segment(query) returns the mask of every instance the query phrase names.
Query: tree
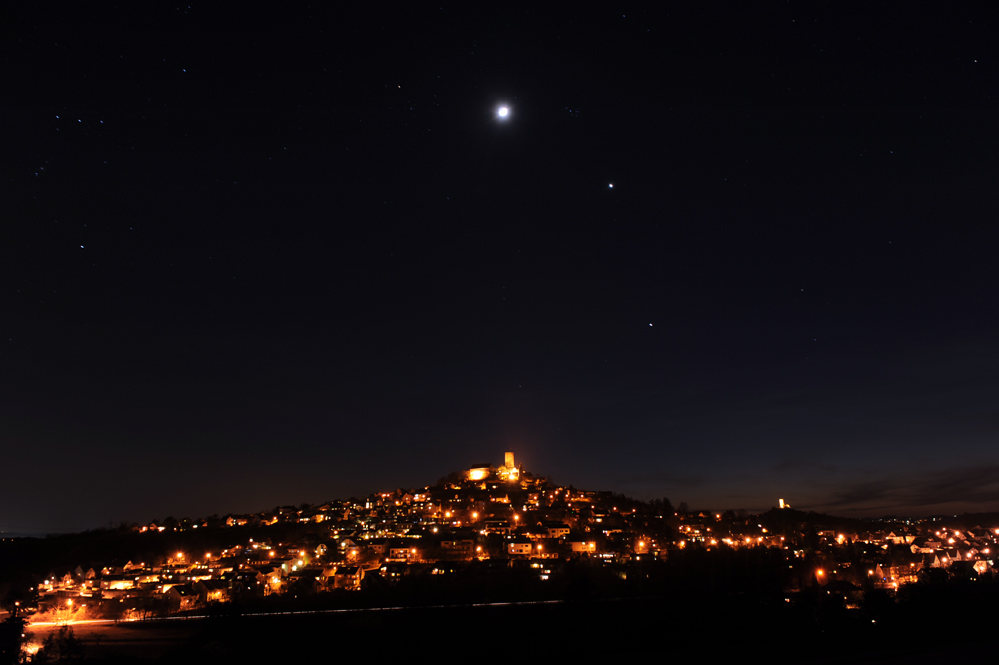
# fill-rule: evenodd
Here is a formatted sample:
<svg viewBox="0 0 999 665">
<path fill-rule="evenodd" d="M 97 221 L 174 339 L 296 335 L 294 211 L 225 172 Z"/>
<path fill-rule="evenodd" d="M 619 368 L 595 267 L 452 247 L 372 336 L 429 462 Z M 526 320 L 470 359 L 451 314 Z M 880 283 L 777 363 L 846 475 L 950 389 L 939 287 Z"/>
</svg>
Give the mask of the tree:
<svg viewBox="0 0 999 665">
<path fill-rule="evenodd" d="M 35 656 L 34 661 L 41 662 L 47 662 L 53 660 L 80 660 L 84 657 L 83 642 L 75 636 L 72 628 L 68 626 L 62 626 L 57 633 L 50 633 Z"/>
<path fill-rule="evenodd" d="M 4 665 L 22 662 L 22 646 L 24 629 L 26 623 L 24 619 L 15 615 L 12 615 L 0 623 L 0 664 Z"/>
<path fill-rule="evenodd" d="M 675 510 L 671 502 L 666 496 L 661 499 L 655 499 L 650 502 L 651 507 L 665 517 L 666 516 L 674 514 Z"/>
<path fill-rule="evenodd" d="M 37 606 L 38 600 L 38 593 L 33 581 L 30 577 L 23 575 L 11 582 L 0 586 L 0 608 L 12 614 L 17 614 L 25 608 Z"/>
<path fill-rule="evenodd" d="M 59 637 L 57 641 L 60 660 L 65 660 L 82 659 L 84 653 L 82 640 L 76 638 L 71 627 L 67 626 L 62 626 L 59 631 Z"/>
</svg>

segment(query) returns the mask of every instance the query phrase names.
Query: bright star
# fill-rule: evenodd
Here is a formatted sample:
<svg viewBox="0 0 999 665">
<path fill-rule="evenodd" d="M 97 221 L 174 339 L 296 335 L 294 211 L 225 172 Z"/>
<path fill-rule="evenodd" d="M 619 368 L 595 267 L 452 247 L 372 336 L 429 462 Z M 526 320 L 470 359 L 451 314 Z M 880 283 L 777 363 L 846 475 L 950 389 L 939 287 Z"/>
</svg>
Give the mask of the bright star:
<svg viewBox="0 0 999 665">
<path fill-rule="evenodd" d="M 502 119 L 508 117 L 509 113 L 509 108 L 505 106 L 500 106 L 497 112 L 498 117 Z"/>
</svg>

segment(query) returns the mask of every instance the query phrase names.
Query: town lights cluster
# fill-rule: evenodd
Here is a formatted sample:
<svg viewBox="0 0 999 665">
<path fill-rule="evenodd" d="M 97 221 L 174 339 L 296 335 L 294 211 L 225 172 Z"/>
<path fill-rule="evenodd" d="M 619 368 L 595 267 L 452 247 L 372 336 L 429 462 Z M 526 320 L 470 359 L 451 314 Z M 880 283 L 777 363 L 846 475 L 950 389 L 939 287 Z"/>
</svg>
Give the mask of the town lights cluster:
<svg viewBox="0 0 999 665">
<path fill-rule="evenodd" d="M 368 585 L 389 585 L 413 574 L 451 575 L 477 563 L 500 559 L 502 566 L 487 565 L 486 569 L 504 569 L 518 563 L 542 582 L 557 578 L 574 558 L 600 559 L 620 572 L 621 579 L 641 579 L 658 562 L 678 556 L 681 562 L 693 551 L 706 553 L 763 548 L 787 566 L 789 584 L 826 586 L 839 580 L 893 591 L 933 572 L 970 578 L 991 575 L 999 527 L 954 529 L 921 521 L 873 522 L 863 530 L 818 528 L 800 519 L 785 501 L 767 513 L 755 515 L 725 511 L 675 509 L 667 500 L 644 502 L 609 493 L 559 486 L 516 465 L 513 453 L 505 453 L 502 465 L 476 464 L 432 486 L 375 493 L 362 499 L 337 500 L 318 505 L 286 506 L 262 513 L 228 515 L 221 519 L 155 522 L 135 528 L 141 534 L 172 532 L 180 543 L 187 529 L 232 529 L 223 540 L 237 543 L 221 550 L 173 549 L 150 561 L 128 561 L 94 567 L 76 561 L 54 570 L 38 586 L 37 607 L 15 606 L 17 612 L 34 612 L 35 622 L 91 620 L 109 607 L 120 609 L 120 620 L 141 619 L 153 605 L 165 612 L 179 612 L 239 597 L 358 590 Z M 851 565 L 859 555 L 864 566 Z"/>
</svg>

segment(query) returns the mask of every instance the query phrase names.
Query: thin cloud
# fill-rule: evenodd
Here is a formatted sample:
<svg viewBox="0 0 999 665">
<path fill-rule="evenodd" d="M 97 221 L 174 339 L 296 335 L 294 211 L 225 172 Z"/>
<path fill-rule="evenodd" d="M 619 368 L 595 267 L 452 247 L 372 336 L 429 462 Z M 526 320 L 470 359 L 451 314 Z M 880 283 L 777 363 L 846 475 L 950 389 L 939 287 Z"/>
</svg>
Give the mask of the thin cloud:
<svg viewBox="0 0 999 665">
<path fill-rule="evenodd" d="M 983 509 L 999 507 L 999 465 L 971 466 L 959 467 L 936 472 L 880 479 L 870 479 L 858 482 L 833 493 L 831 501 L 824 504 L 825 508 L 833 510 L 890 510 L 920 508 L 933 506 L 961 504 L 972 507 L 979 506 Z"/>
</svg>

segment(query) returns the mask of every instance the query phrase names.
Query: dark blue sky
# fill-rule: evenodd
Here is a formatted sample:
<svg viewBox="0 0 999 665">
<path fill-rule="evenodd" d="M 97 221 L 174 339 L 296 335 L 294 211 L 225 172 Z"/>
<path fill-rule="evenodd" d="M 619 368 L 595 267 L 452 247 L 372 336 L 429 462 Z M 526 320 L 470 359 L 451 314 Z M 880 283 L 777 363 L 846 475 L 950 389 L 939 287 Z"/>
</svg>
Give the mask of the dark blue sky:
<svg viewBox="0 0 999 665">
<path fill-rule="evenodd" d="M 999 350 L 997 235 L 996 25 L 970 10 L 856 14 L 835 4 L 554 12 L 445 6 L 411 11 L 266 7 L 247 2 L 237 14 L 217 6 L 26 8 L 6 22 L 1 57 L 9 80 L 3 194 L 0 378 L 0 530 L 76 530 L 113 522 L 249 511 L 432 483 L 448 472 L 513 451 L 527 468 L 564 483 L 711 508 L 767 509 L 781 496 L 795 506 L 857 516 L 998 510 Z M 501 123 L 494 113 L 505 102 L 512 114 Z"/>
</svg>

